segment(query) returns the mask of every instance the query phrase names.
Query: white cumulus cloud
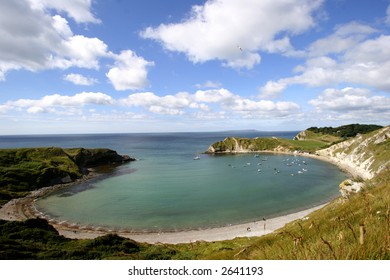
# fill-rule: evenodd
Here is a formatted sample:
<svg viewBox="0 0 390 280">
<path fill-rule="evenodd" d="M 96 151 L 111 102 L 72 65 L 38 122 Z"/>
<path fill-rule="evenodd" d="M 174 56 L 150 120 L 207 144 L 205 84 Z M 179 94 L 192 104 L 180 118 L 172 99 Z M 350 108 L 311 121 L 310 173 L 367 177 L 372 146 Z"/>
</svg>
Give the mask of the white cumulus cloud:
<svg viewBox="0 0 390 280">
<path fill-rule="evenodd" d="M 56 6 L 73 6 L 75 11 L 78 4 L 82 13 L 83 9 L 90 7 L 90 1 L 79 0 L 67 1 L 20 0 L 16 1 L 5 0 L 7 1 L 0 1 L 0 9 L 1 13 L 0 20 L 0 79 L 4 81 L 6 72 L 13 70 L 23 69 L 31 71 L 36 71 L 57 68 L 65 69 L 71 67 L 77 67 L 98 69 L 99 65 L 99 58 L 107 55 L 107 47 L 105 43 L 97 38 L 90 38 L 80 35 L 74 35 L 66 19 L 59 15 L 52 15 L 47 8 L 52 8 L 65 10 Z"/>
<path fill-rule="evenodd" d="M 123 51 L 118 55 L 111 55 L 115 60 L 115 66 L 110 69 L 106 75 L 109 79 L 113 85 L 116 90 L 132 90 L 145 88 L 149 84 L 147 77 L 148 72 L 148 68 L 154 65 L 154 62 L 150 62 L 146 60 L 142 57 L 138 56 L 130 50 L 125 50 L 127 51 Z"/>
<path fill-rule="evenodd" d="M 327 89 L 316 98 L 309 101 L 309 104 L 313 105 L 316 112 L 322 115 L 326 115 L 333 119 L 337 119 L 350 120 L 354 121 L 359 120 L 365 122 L 372 120 L 376 121 L 380 119 L 383 121 L 390 121 L 390 98 L 382 95 L 375 95 L 370 89 L 347 87 L 346 88 L 340 89 L 331 88 Z"/>
<path fill-rule="evenodd" d="M 92 0 L 68 0 L 64 1 L 54 0 L 28 0 L 35 9 L 42 9 L 40 10 L 49 9 L 53 9 L 59 12 L 65 12 L 68 16 L 73 18 L 76 22 L 81 23 L 100 23 L 100 20 L 95 17 L 91 11 Z"/>
<path fill-rule="evenodd" d="M 94 84 L 98 82 L 96 79 L 88 77 L 86 77 L 80 74 L 76 74 L 72 73 L 70 74 L 66 74 L 68 75 L 64 76 L 64 80 L 71 82 L 77 85 L 84 85 L 89 86 Z"/>
<path fill-rule="evenodd" d="M 162 24 L 157 27 L 148 27 L 140 33 L 142 37 L 156 40 L 162 44 L 167 50 L 185 53 L 190 60 L 195 63 L 213 60 L 221 60 L 225 66 L 235 68 L 251 68 L 256 64 L 260 63 L 261 59 L 259 52 L 263 51 L 283 53 L 294 52 L 288 37 L 302 33 L 315 25 L 314 13 L 321 5 L 324 0 L 243 0 L 239 1 L 233 0 L 209 0 L 203 5 L 193 6 L 189 17 L 178 23 Z"/>
<path fill-rule="evenodd" d="M 289 85 L 300 84 L 315 87 L 332 86 L 340 84 L 349 84 L 375 88 L 379 90 L 390 91 L 390 58 L 390 36 L 386 35 L 376 35 L 377 31 L 369 26 L 353 22 L 344 25 L 338 26 L 333 34 L 312 43 L 306 51 L 306 59 L 305 63 L 295 67 L 294 71 L 297 75 L 280 79 L 276 81 L 269 81 L 261 89 L 263 95 L 276 95 L 286 89 Z"/>
<path fill-rule="evenodd" d="M 260 90 L 260 97 L 265 98 L 274 98 L 278 96 L 279 96 L 280 93 L 283 92 L 287 85 L 281 81 L 277 82 L 273 81 L 268 81 L 265 86 L 261 87 Z"/>
<path fill-rule="evenodd" d="M 15 109 L 16 110 L 21 109 L 25 109 L 29 113 L 35 113 L 54 112 L 56 108 L 61 107 L 68 110 L 71 107 L 82 107 L 86 105 L 110 105 L 114 103 L 114 101 L 109 95 L 99 92 L 82 92 L 71 96 L 61 95 L 59 94 L 47 95 L 39 99 L 21 99 L 13 101 L 9 101 L 3 105 L 7 107 L 7 110 Z"/>
<path fill-rule="evenodd" d="M 262 100 L 255 100 L 247 99 L 233 93 L 226 89 L 222 89 L 199 90 L 192 94 L 184 92 L 178 93 L 174 95 L 159 96 L 151 92 L 135 93 L 130 95 L 126 98 L 119 101 L 122 106 L 135 107 L 139 107 L 144 108 L 150 112 L 163 115 L 191 115 L 199 117 L 201 116 L 210 118 L 211 116 L 224 117 L 229 113 L 231 117 L 252 118 L 282 118 L 293 115 L 299 114 L 300 109 L 299 105 L 293 102 L 277 102 Z"/>
</svg>

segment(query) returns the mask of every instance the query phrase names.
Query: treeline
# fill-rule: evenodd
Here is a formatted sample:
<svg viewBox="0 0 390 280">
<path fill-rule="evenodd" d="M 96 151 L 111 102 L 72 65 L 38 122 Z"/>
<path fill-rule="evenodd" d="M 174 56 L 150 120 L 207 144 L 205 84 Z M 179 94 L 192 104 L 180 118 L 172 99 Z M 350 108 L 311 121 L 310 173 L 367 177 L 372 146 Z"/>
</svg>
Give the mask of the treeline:
<svg viewBox="0 0 390 280">
<path fill-rule="evenodd" d="M 307 130 L 317 133 L 327 134 L 344 138 L 354 137 L 358 134 L 363 134 L 371 132 L 378 129 L 383 128 L 383 126 L 375 125 L 371 124 L 369 125 L 361 124 L 348 124 L 350 125 L 346 125 L 334 128 L 332 127 L 320 127 L 322 128 L 315 127 L 311 127 Z"/>
</svg>

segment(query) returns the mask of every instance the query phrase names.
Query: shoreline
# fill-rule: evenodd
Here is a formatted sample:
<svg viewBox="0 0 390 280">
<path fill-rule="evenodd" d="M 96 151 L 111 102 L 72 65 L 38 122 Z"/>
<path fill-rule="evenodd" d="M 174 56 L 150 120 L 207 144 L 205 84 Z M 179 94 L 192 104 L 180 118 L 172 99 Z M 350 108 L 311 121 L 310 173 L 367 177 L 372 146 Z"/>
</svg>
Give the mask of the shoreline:
<svg viewBox="0 0 390 280">
<path fill-rule="evenodd" d="M 74 228 L 65 227 L 61 225 L 53 225 L 58 231 L 62 235 L 69 238 L 78 239 L 90 239 L 110 233 L 114 234 L 137 241 L 151 244 L 162 243 L 168 244 L 191 243 L 201 241 L 210 242 L 217 241 L 230 240 L 241 237 L 257 237 L 271 233 L 287 224 L 288 223 L 298 219 L 309 219 L 308 215 L 313 212 L 324 207 L 327 203 L 304 210 L 265 220 L 258 220 L 253 222 L 206 229 L 171 232 L 132 233 L 125 230 L 113 231 L 115 230 L 98 230 L 91 227 L 81 227 L 77 226 Z"/>
<path fill-rule="evenodd" d="M 40 189 L 32 192 L 25 197 L 11 200 L 0 208 L 0 219 L 12 221 L 16 220 L 20 221 L 37 217 L 45 219 L 62 235 L 68 238 L 77 239 L 91 239 L 108 234 L 116 234 L 123 237 L 132 239 L 138 242 L 144 242 L 152 244 L 159 243 L 177 244 L 178 243 L 189 243 L 199 241 L 205 241 L 209 242 L 233 239 L 239 237 L 249 237 L 260 236 L 271 233 L 288 223 L 298 219 L 307 219 L 309 214 L 317 210 L 322 208 L 330 202 L 304 210 L 273 218 L 246 223 L 213 228 L 172 232 L 157 232 L 146 233 L 140 232 L 136 233 L 124 230 L 117 231 L 112 229 L 94 228 L 93 226 L 70 224 L 63 222 L 59 222 L 38 211 L 35 206 L 35 200 L 57 190 L 94 179 L 99 178 L 102 174 L 93 173 L 84 178 L 68 184 L 62 184 Z M 341 160 L 324 155 L 279 151 L 259 151 L 254 153 L 260 153 L 287 154 L 313 158 L 337 165 L 340 169 L 348 173 L 353 178 L 359 177 L 366 178 L 366 174 L 361 174 L 360 170 Z"/>
</svg>

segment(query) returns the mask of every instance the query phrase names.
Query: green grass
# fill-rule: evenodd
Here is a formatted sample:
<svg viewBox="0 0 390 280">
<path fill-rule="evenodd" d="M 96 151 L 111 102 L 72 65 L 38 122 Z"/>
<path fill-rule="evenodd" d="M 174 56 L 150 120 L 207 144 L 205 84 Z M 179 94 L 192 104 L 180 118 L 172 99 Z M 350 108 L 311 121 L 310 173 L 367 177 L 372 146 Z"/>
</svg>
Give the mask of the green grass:
<svg viewBox="0 0 390 280">
<path fill-rule="evenodd" d="M 344 139 L 341 137 L 324 133 L 320 133 L 320 132 L 317 133 L 309 130 L 305 130 L 305 134 L 306 134 L 305 140 L 311 140 L 325 143 L 330 144 L 338 142 Z"/>
<path fill-rule="evenodd" d="M 0 149 L 0 204 L 1 204 L 12 198 L 23 196 L 29 191 L 37 189 L 55 183 L 56 179 L 68 176 L 73 179 L 78 178 L 82 175 L 80 169 L 64 150 L 60 148 L 50 147 L 52 148 L 33 148 L 11 149 Z"/>
<path fill-rule="evenodd" d="M 86 173 L 86 167 L 93 166 L 99 166 L 113 162 L 122 163 L 122 158 L 116 152 L 108 149 L 85 149 L 81 148 L 69 149 L 65 149 L 54 147 L 47 147 L 43 148 L 0 149 L 0 205 L 4 204 L 10 199 L 24 196 L 30 191 L 51 185 L 61 183 L 64 177 L 66 181 L 73 180 L 80 178 Z"/>
</svg>

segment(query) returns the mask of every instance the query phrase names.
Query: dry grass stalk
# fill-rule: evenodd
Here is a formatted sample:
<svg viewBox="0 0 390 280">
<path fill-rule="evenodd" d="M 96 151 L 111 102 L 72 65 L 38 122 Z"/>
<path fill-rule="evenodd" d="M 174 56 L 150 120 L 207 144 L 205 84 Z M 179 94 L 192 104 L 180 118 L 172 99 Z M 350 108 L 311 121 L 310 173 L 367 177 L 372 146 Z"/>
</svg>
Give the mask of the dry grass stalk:
<svg viewBox="0 0 390 280">
<path fill-rule="evenodd" d="M 366 234 L 365 226 L 366 225 L 362 224 L 360 226 L 360 236 L 359 241 L 360 245 L 363 245 L 364 244 L 365 232 Z"/>
</svg>

